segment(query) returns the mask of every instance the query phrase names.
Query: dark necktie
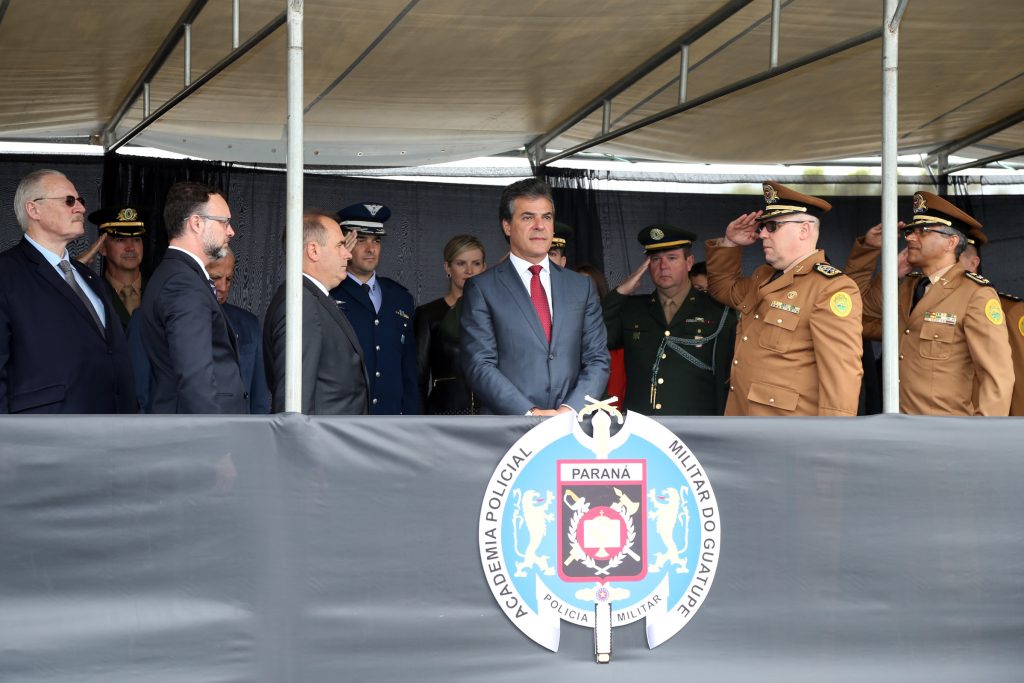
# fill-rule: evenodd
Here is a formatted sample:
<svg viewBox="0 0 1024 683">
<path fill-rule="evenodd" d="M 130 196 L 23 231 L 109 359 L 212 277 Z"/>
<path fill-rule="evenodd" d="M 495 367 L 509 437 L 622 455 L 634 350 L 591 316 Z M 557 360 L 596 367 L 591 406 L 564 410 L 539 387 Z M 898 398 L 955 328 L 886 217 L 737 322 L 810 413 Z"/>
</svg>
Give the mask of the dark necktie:
<svg viewBox="0 0 1024 683">
<path fill-rule="evenodd" d="M 775 270 L 773 274 L 768 282 L 770 283 L 775 281 L 777 279 L 783 274 L 783 270 Z"/>
<path fill-rule="evenodd" d="M 547 340 L 550 344 L 552 326 L 549 306 L 547 296 L 540 278 L 540 273 L 543 268 L 539 265 L 533 265 L 529 269 L 532 275 L 530 286 L 530 296 L 538 315 L 543 330 Z"/>
<path fill-rule="evenodd" d="M 917 306 L 917 305 L 923 297 L 927 287 L 930 282 L 930 278 L 923 274 L 919 279 L 914 290 L 911 309 Z"/>
<path fill-rule="evenodd" d="M 69 261 L 65 259 L 59 262 L 59 267 L 64 275 L 64 279 L 85 306 L 101 334 L 105 336 L 105 329 L 92 303 L 74 278 L 73 270 Z"/>
</svg>

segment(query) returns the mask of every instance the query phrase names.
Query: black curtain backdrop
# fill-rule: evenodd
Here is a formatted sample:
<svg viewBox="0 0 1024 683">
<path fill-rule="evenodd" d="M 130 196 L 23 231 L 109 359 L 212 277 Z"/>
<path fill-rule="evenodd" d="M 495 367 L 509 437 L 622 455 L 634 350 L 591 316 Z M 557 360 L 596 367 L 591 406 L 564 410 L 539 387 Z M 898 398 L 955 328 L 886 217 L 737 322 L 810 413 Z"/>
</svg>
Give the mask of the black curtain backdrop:
<svg viewBox="0 0 1024 683">
<path fill-rule="evenodd" d="M 575 232 L 568 242 L 566 250 L 568 268 L 573 268 L 582 264 L 591 264 L 604 271 L 604 263 L 603 232 L 598 203 L 599 192 L 593 189 L 593 182 L 598 176 L 598 172 L 574 169 L 552 168 L 545 167 L 539 176 L 551 186 L 556 209 L 556 220 L 570 225 Z"/>
<path fill-rule="evenodd" d="M 236 235 L 231 242 L 237 256 L 236 278 L 229 300 L 261 317 L 285 274 L 282 241 L 285 218 L 286 181 L 284 172 L 251 169 L 210 162 L 174 161 L 122 156 L 104 161 L 103 157 L 0 155 L 0 213 L 7 218 L 0 224 L 0 250 L 9 248 L 22 238 L 13 216 L 13 195 L 18 182 L 26 173 L 39 168 L 54 168 L 68 175 L 91 210 L 99 207 L 101 197 L 142 205 L 149 211 L 146 275 L 166 248 L 166 234 L 160 218 L 165 191 L 175 180 L 194 179 L 222 187 L 230 203 Z M 338 177 L 306 172 L 304 205 L 336 210 L 356 202 L 385 203 L 392 211 L 383 245 L 381 273 L 404 284 L 420 305 L 444 294 L 447 284 L 442 267 L 442 249 L 449 237 L 464 232 L 477 235 L 485 245 L 489 264 L 495 264 L 508 249 L 496 215 L 501 187 Z M 728 195 L 593 190 L 596 175 L 558 172 L 555 177 L 556 211 L 559 218 L 575 217 L 576 251 L 570 253 L 570 266 L 588 261 L 602 265 L 610 287 L 616 286 L 644 259 L 636 235 L 642 227 L 654 222 L 665 222 L 696 231 L 702 240 L 722 235 L 729 220 L 763 205 L 758 192 Z M 1024 196 L 975 194 L 968 209 L 984 223 L 990 242 L 984 253 L 984 273 L 1003 291 L 1024 295 L 1024 227 L 1017 218 L 1024 212 Z M 880 220 L 880 198 L 876 196 L 829 196 L 834 209 L 823 221 L 821 244 L 835 264 L 843 267 L 854 239 Z M 96 226 L 87 225 L 86 235 L 69 247 L 73 254 L 82 253 L 96 237 Z M 743 261 L 748 271 L 763 262 L 760 248 L 746 248 Z M 899 217 L 911 216 L 911 196 L 899 199 Z M 697 261 L 705 257 L 701 241 L 694 248 Z"/>
<path fill-rule="evenodd" d="M 223 163 L 182 160 L 147 159 L 141 164 L 139 158 L 108 153 L 103 159 L 101 190 L 102 206 L 129 206 L 138 210 L 147 228 L 144 238 L 143 273 L 148 277 L 162 257 L 168 246 L 167 230 L 162 218 L 164 200 L 170 187 L 176 182 L 185 181 L 201 182 L 224 191 L 230 204 L 230 186 L 232 167 Z"/>
</svg>

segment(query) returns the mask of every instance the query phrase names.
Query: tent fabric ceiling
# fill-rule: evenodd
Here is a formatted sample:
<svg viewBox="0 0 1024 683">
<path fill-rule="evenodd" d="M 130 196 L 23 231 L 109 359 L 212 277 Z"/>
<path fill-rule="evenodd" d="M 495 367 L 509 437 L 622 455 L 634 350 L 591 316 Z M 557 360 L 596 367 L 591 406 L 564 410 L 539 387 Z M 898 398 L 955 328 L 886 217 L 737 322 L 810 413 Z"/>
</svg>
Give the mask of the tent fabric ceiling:
<svg viewBox="0 0 1024 683">
<path fill-rule="evenodd" d="M 305 0 L 304 5 L 304 87 L 306 164 L 347 166 L 411 166 L 509 152 L 554 129 L 620 79 L 720 8 L 726 0 L 557 0 Z M 96 140 L 191 1 L 125 2 L 121 0 L 10 0 L 0 24 L 0 138 L 11 140 Z M 879 153 L 881 145 L 881 42 L 880 38 L 708 103 L 590 150 L 630 158 L 701 162 L 810 162 Z M 910 0 L 900 29 L 900 152 L 929 151 L 1024 109 L 1024 46 L 1010 27 L 1021 16 L 1020 1 Z M 283 26 L 141 133 L 132 143 L 218 160 L 283 164 L 286 150 L 287 28 Z M 691 46 L 688 96 L 697 97 L 768 69 L 771 0 L 754 0 Z M 877 28 L 883 19 L 881 1 L 783 0 L 780 64 Z M 677 104 L 678 60 L 670 60 L 611 101 L 614 125 L 629 123 Z M 191 76 L 196 77 L 231 51 L 231 2 L 210 0 L 194 20 Z M 183 88 L 184 54 L 180 43 L 150 85 L 154 109 Z M 240 0 L 242 41 L 287 9 L 284 0 Z M 1024 147 L 1024 125 L 994 134 L 971 149 L 983 156 Z M 600 110 L 552 141 L 549 148 L 564 149 L 601 134 Z M 117 130 L 119 136 L 142 119 L 141 100 L 133 105 Z"/>
</svg>

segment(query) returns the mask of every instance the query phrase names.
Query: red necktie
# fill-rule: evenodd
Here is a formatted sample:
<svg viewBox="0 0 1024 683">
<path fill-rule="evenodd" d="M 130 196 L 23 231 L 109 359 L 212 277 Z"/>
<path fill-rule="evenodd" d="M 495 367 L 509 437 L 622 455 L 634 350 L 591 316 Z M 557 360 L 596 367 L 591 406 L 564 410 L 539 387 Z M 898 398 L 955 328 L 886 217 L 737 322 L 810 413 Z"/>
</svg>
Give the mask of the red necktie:
<svg viewBox="0 0 1024 683">
<path fill-rule="evenodd" d="M 550 344 L 551 338 L 551 328 L 552 330 L 550 311 L 548 301 L 540 276 L 542 266 L 538 265 L 533 265 L 528 269 L 532 274 L 530 286 L 530 291 L 531 299 L 537 312 L 541 325 L 547 340 Z"/>
</svg>

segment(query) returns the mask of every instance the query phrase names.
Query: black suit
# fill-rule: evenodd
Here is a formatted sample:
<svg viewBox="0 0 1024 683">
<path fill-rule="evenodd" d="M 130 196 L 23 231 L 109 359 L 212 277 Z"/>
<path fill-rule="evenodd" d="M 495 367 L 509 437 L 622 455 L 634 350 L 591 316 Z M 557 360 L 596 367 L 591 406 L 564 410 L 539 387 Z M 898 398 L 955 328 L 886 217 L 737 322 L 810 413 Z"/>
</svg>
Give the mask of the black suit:
<svg viewBox="0 0 1024 683">
<path fill-rule="evenodd" d="M 146 285 L 142 301 L 141 338 L 151 364 L 151 412 L 158 413 L 248 413 L 249 405 L 241 379 L 236 337 L 199 264 L 189 254 L 170 248 Z"/>
<path fill-rule="evenodd" d="M 72 265 L 104 304 L 107 331 L 101 332 L 81 301 L 63 278 L 35 247 L 24 240 L 0 255 L 0 413 L 131 413 L 136 411 L 132 373 L 125 336 L 98 277 L 88 268 L 72 260 Z"/>
<path fill-rule="evenodd" d="M 303 280 L 302 332 L 302 412 L 306 414 L 367 414 L 369 409 L 368 381 L 362 350 L 355 332 L 345 315 L 341 313 L 336 303 L 304 275 Z M 285 285 L 281 285 L 273 298 L 267 312 L 264 328 L 264 344 L 267 375 L 273 396 L 273 412 L 284 411 L 285 378 L 285 343 L 286 319 Z"/>
</svg>

